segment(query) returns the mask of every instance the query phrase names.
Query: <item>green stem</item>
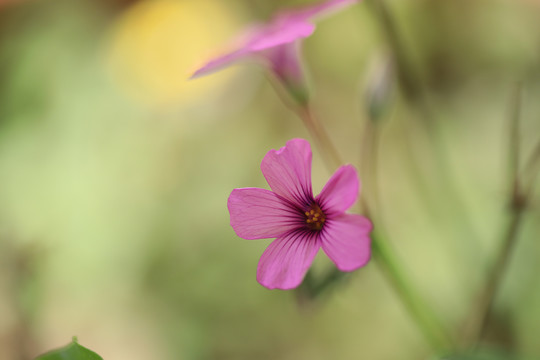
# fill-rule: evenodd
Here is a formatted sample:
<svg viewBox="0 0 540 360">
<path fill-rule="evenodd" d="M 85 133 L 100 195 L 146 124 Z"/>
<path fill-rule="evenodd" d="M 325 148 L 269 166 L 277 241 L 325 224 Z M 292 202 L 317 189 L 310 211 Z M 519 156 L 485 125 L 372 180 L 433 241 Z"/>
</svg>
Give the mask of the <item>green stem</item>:
<svg viewBox="0 0 540 360">
<path fill-rule="evenodd" d="M 378 148 L 380 132 L 380 125 L 369 119 L 365 122 L 362 144 L 360 170 L 360 177 L 363 183 L 363 187 L 370 188 L 371 201 L 369 201 L 372 216 L 377 216 L 380 203 L 379 200 L 379 193 L 377 187 L 378 183 L 377 179 L 378 167 Z M 364 206 L 367 204 L 361 204 Z"/>
<path fill-rule="evenodd" d="M 389 246 L 376 232 L 372 232 L 372 249 L 374 257 L 411 316 L 433 349 L 438 352 L 451 348 L 452 343 L 444 328 L 417 292 L 413 289 L 404 272 L 400 267 Z M 330 155 L 325 158 L 328 168 L 333 169 L 342 164 L 335 147 L 321 125 L 315 119 L 308 107 L 297 112 L 314 137 L 321 153 Z M 314 298 L 326 291 L 339 280 L 344 279 L 345 274 L 333 269 L 318 284 L 314 284 L 311 273 L 307 274 L 308 282 L 306 288 L 299 290 Z M 370 217 L 370 211 L 367 203 L 361 197 L 361 203 L 366 216 Z"/>
<path fill-rule="evenodd" d="M 499 289 L 513 251 L 518 238 L 519 231 L 525 212 L 525 206 L 521 206 L 514 210 L 504 233 L 504 238 L 496 259 L 492 266 L 485 285 L 484 289 L 478 298 L 469 315 L 469 323 L 464 332 L 463 347 L 466 348 L 477 345 L 484 335 L 487 328 L 488 320 L 492 310 L 494 299 Z"/>
<path fill-rule="evenodd" d="M 377 232 L 373 232 L 371 237 L 373 242 L 372 247 L 373 255 L 381 269 L 401 299 L 408 312 L 421 330 L 432 347 L 436 350 L 440 352 L 447 350 L 452 347 L 452 340 L 442 324 L 428 306 L 424 304 L 422 299 L 410 284 L 407 278 L 402 275 L 404 273 L 393 254 L 388 243 L 381 239 Z M 369 169 L 373 184 L 372 189 L 375 206 L 377 208 L 379 203 L 378 198 L 377 184 L 378 164 L 377 160 L 378 140 L 380 128 L 374 126 L 375 122 L 371 119 L 366 122 L 364 143 L 370 143 L 364 149 L 362 156 L 362 167 L 367 175 Z M 369 207 L 364 203 L 367 212 L 369 213 Z M 373 220 L 375 214 L 371 213 L 370 216 Z M 381 223 L 381 218 L 377 220 Z"/>
<path fill-rule="evenodd" d="M 510 108 L 511 108 L 510 119 L 510 130 L 509 153 L 509 160 L 510 178 L 514 185 L 514 191 L 519 185 L 519 170 L 520 148 L 520 138 L 519 134 L 521 111 L 522 87 L 521 83 L 517 83 L 514 92 L 512 96 Z"/>
<path fill-rule="evenodd" d="M 337 168 L 343 164 L 343 162 L 336 148 L 323 127 L 316 117 L 314 116 L 310 106 L 306 106 L 296 109 L 296 112 L 301 119 L 315 141 L 317 146 L 325 160 L 325 163 L 331 173 Z"/>
<path fill-rule="evenodd" d="M 396 60 L 399 82 L 403 94 L 409 101 L 413 101 L 418 98 L 423 101 L 424 94 L 424 88 L 417 79 L 419 79 L 416 69 L 412 65 L 407 55 L 406 57 L 407 52 L 398 30 L 395 22 L 391 13 L 383 0 L 373 0 L 373 4 L 377 13 L 389 44 Z"/>
<path fill-rule="evenodd" d="M 523 178 L 528 179 L 528 184 L 525 191 L 526 196 L 532 195 L 536 181 L 540 172 L 540 141 L 539 141 L 533 151 L 527 163 L 523 172 Z"/>
<path fill-rule="evenodd" d="M 455 205 L 463 215 L 459 220 L 468 231 L 473 239 L 477 239 L 477 232 L 475 224 L 470 221 L 472 217 L 467 215 L 467 209 L 469 208 L 460 194 L 452 170 L 453 166 L 449 158 L 439 120 L 429 98 L 429 92 L 410 56 L 407 45 L 402 36 L 402 32 L 398 27 L 394 16 L 391 10 L 387 5 L 386 0 L 372 0 L 370 3 L 373 7 L 375 13 L 378 18 L 385 36 L 396 62 L 397 74 L 402 95 L 408 103 L 418 110 L 422 127 L 413 129 L 411 125 L 407 125 L 409 138 L 407 142 L 408 150 L 415 159 L 410 160 L 410 165 L 417 184 L 418 194 L 433 213 L 439 210 L 432 201 L 426 189 L 431 189 L 430 183 L 434 182 L 445 185 L 447 193 L 451 194 Z M 433 180 L 432 176 L 427 180 L 423 174 L 423 170 L 418 160 L 418 155 L 412 154 L 413 150 L 411 144 L 414 139 L 410 139 L 411 128 L 415 136 L 425 136 L 430 145 L 432 156 L 435 161 L 437 179 Z"/>
<path fill-rule="evenodd" d="M 499 250 L 488 274 L 484 288 L 478 297 L 469 314 L 462 342 L 464 347 L 476 346 L 480 341 L 485 333 L 495 297 L 500 287 L 519 234 L 520 229 L 528 203 L 529 192 L 523 190 L 519 173 L 520 145 L 519 129 L 522 91 L 522 86 L 519 82 L 511 99 L 510 112 L 508 160 L 508 171 L 510 175 L 510 182 L 508 200 L 511 216 L 504 231 Z"/>
<path fill-rule="evenodd" d="M 421 297 L 413 288 L 405 276 L 401 266 L 393 254 L 392 250 L 387 242 L 383 241 L 381 237 L 374 231 L 371 236 L 372 240 L 372 247 L 373 255 L 388 280 L 400 298 L 403 304 L 434 350 L 440 353 L 449 350 L 452 346 L 452 341 L 442 324 L 431 310 L 423 301 Z"/>
</svg>

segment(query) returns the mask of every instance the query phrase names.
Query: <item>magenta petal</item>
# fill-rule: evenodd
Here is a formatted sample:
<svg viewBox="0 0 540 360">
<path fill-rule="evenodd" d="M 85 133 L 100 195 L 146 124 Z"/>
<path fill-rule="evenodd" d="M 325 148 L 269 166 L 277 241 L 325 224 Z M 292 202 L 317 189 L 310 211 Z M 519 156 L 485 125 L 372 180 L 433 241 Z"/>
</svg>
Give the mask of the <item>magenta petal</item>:
<svg viewBox="0 0 540 360">
<path fill-rule="evenodd" d="M 268 50 L 264 53 L 269 62 L 269 65 L 280 80 L 289 85 L 298 85 L 300 88 L 304 80 L 304 76 L 302 66 L 300 51 L 300 42 L 294 42 L 273 48 Z"/>
<path fill-rule="evenodd" d="M 294 208 L 285 200 L 268 190 L 257 188 L 234 189 L 228 199 L 228 207 L 230 215 L 230 223 L 237 235 L 245 239 L 257 239 L 278 237 L 297 228 L 304 220 L 299 212 Z"/>
<path fill-rule="evenodd" d="M 295 42 L 296 40 L 310 36 L 315 31 L 315 25 L 301 21 L 287 21 L 285 22 L 278 22 L 267 26 L 255 25 L 248 29 L 244 34 L 234 41 L 236 50 L 230 52 L 213 59 L 194 72 L 190 79 L 194 79 L 215 72 L 222 69 L 243 58 L 247 58 L 267 49 L 271 49 Z"/>
<path fill-rule="evenodd" d="M 267 153 L 261 164 L 261 170 L 272 190 L 277 194 L 289 200 L 300 207 L 309 206 L 312 198 L 311 175 L 311 165 L 312 155 L 309 143 L 303 139 L 292 139 L 287 142 L 285 146 L 278 150 L 272 150 Z"/>
<path fill-rule="evenodd" d="M 271 24 L 267 27 L 256 34 L 246 47 L 249 50 L 255 52 L 291 43 L 299 39 L 309 37 L 315 30 L 315 25 L 307 22 L 299 21 L 278 21 Z"/>
<path fill-rule="evenodd" d="M 360 184 L 355 168 L 351 165 L 347 165 L 339 168 L 332 176 L 326 184 L 316 199 L 321 208 L 328 214 L 339 214 L 344 212 L 354 204 L 358 196 Z"/>
<path fill-rule="evenodd" d="M 210 61 L 200 68 L 194 72 L 190 79 L 194 79 L 203 76 L 207 75 L 214 72 L 222 69 L 230 65 L 240 59 L 245 57 L 249 55 L 245 50 L 241 49 L 241 50 L 234 51 L 224 55 L 216 58 Z"/>
<path fill-rule="evenodd" d="M 352 271 L 367 264 L 370 258 L 371 254 L 369 233 L 372 228 L 371 222 L 366 218 L 359 215 L 344 214 L 336 218 L 327 221 L 321 235 L 321 241 L 323 250 L 336 265 L 339 270 L 344 271 Z"/>
<path fill-rule="evenodd" d="M 195 72 L 191 77 L 193 79 L 213 72 L 221 69 L 242 58 L 261 53 L 261 52 L 298 41 L 311 35 L 315 30 L 315 25 L 310 22 L 315 19 L 341 9 L 358 1 L 356 0 L 331 0 L 312 6 L 299 9 L 286 11 L 279 14 L 267 25 L 257 25 L 253 26 L 243 33 L 235 42 L 234 50 L 214 59 L 207 63 Z"/>
<path fill-rule="evenodd" d="M 289 233 L 273 241 L 267 248 L 262 255 L 258 264 L 257 277 L 257 281 L 262 285 L 270 289 L 278 288 L 284 290 L 295 288 L 301 283 L 320 247 L 320 243 L 317 237 L 308 232 L 298 231 Z"/>
</svg>

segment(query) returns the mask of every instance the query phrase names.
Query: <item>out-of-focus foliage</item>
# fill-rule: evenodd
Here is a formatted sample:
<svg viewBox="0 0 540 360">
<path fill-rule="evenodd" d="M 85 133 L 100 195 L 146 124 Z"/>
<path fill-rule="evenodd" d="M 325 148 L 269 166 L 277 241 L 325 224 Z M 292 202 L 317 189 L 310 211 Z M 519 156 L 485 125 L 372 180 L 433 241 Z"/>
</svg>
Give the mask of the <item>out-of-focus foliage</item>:
<svg viewBox="0 0 540 360">
<path fill-rule="evenodd" d="M 242 25 L 267 18 L 281 7 L 306 4 L 312 1 L 182 0 L 109 1 L 103 0 L 13 0 L 0 5 L 0 359 L 27 359 L 54 348 L 74 333 L 106 359 L 417 359 L 430 357 L 429 349 L 374 263 L 359 271 L 318 304 L 299 304 L 293 292 L 268 291 L 255 282 L 256 261 L 269 242 L 239 240 L 230 228 L 226 202 L 231 189 L 239 187 L 266 186 L 258 166 L 267 150 L 280 147 L 291 137 L 310 137 L 299 121 L 284 107 L 258 67 L 241 65 L 192 82 L 187 80 L 191 70 L 221 49 Z M 423 94 L 407 93 L 402 85 L 381 115 L 377 177 L 361 173 L 363 196 L 377 204 L 377 213 L 411 278 L 457 338 L 498 246 L 507 217 L 508 173 L 507 169 L 509 101 L 516 80 L 524 84 L 521 138 L 523 159 L 527 157 L 540 135 L 540 57 L 540 2 L 515 0 L 446 1 L 395 0 L 386 1 Z M 304 42 L 304 55 L 314 93 L 315 109 L 346 160 L 359 168 L 366 115 L 365 91 L 376 62 L 393 52 L 374 0 L 367 0 L 319 23 L 315 34 Z M 540 221 L 537 194 L 526 218 L 486 334 L 485 343 L 526 359 L 540 357 L 540 289 L 537 285 Z M 314 192 L 318 192 L 328 176 L 315 149 L 313 170 Z M 321 272 L 331 265 L 323 256 L 316 258 L 315 270 Z M 435 152 L 440 151 L 447 160 L 442 169 Z M 436 128 L 437 142 L 425 129 Z M 425 100 L 429 103 L 431 118 L 422 107 Z"/>
</svg>

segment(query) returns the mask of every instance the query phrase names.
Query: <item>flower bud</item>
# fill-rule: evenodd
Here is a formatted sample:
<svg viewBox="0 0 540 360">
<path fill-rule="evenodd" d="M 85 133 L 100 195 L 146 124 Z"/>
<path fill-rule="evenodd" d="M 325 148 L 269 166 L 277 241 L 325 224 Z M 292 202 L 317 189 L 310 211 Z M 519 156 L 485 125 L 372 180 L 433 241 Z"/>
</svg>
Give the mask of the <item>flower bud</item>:
<svg viewBox="0 0 540 360">
<path fill-rule="evenodd" d="M 380 121 L 385 116 L 393 101 L 396 80 L 395 75 L 395 71 L 393 59 L 389 56 L 385 56 L 384 58 L 378 60 L 372 68 L 372 70 L 368 77 L 365 95 L 365 103 L 368 114 L 371 121 L 376 122 Z"/>
</svg>

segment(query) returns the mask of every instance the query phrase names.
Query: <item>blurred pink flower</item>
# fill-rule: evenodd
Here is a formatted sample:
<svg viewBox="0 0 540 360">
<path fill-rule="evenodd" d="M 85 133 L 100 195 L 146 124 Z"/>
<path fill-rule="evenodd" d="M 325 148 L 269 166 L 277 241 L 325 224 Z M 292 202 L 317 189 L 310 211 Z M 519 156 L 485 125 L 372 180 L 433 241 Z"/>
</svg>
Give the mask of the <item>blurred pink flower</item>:
<svg viewBox="0 0 540 360">
<path fill-rule="evenodd" d="M 357 0 L 330 0 L 323 3 L 299 9 L 295 9 L 279 13 L 267 24 L 251 26 L 236 43 L 233 50 L 210 61 L 196 71 L 191 78 L 202 76 L 224 68 L 239 60 L 247 58 L 253 58 L 269 68 L 293 95 L 297 92 L 304 92 L 305 84 L 300 55 L 300 40 L 309 36 L 314 32 L 315 26 L 312 21 L 359 1 Z"/>
<path fill-rule="evenodd" d="M 371 252 L 369 233 L 372 227 L 371 222 L 363 216 L 344 213 L 356 202 L 359 191 L 359 182 L 356 171 L 351 165 L 342 166 L 337 170 L 326 184 L 318 196 L 313 197 L 311 179 L 311 165 L 312 155 L 309 143 L 302 139 L 294 139 L 287 142 L 286 146 L 278 150 L 272 150 L 267 153 L 261 164 L 261 169 L 272 191 L 258 188 L 245 188 L 233 190 L 228 200 L 231 225 L 238 236 L 249 240 L 253 239 L 276 238 L 263 253 L 258 265 L 257 281 L 267 288 L 291 289 L 297 287 L 302 281 L 320 247 L 341 271 L 352 271 L 365 265 L 369 261 Z"/>
</svg>

